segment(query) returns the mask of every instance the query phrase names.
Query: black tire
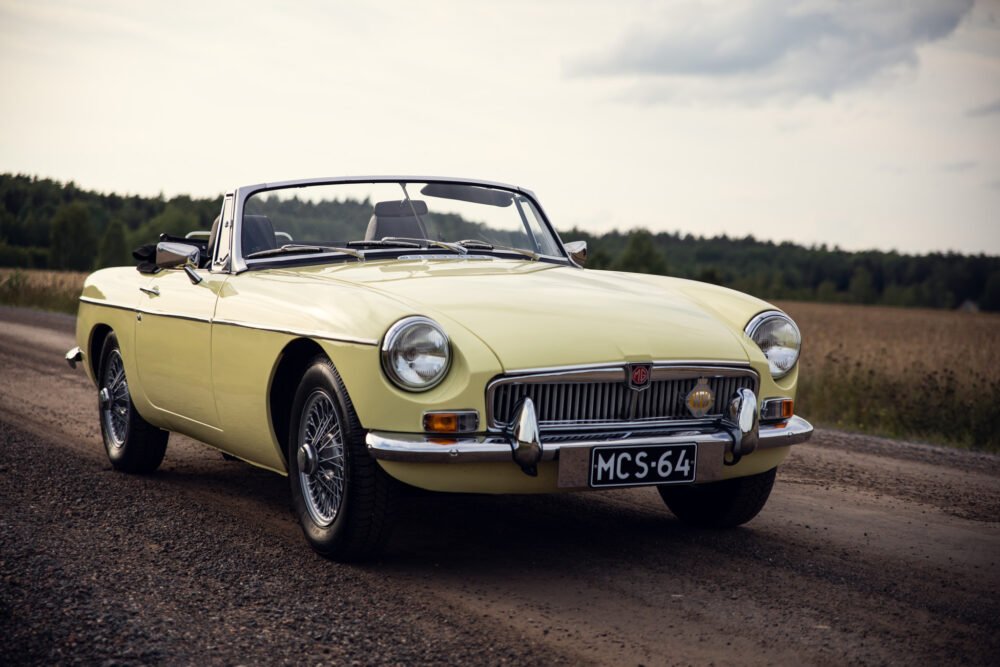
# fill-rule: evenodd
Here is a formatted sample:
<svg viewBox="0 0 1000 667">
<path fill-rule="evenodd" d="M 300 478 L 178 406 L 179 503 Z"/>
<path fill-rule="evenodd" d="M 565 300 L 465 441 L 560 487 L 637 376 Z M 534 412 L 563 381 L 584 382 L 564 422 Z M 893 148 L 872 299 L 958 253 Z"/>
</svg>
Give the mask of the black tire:
<svg viewBox="0 0 1000 667">
<path fill-rule="evenodd" d="M 392 529 L 398 495 L 398 484 L 381 469 L 367 451 L 364 440 L 364 433 L 342 381 L 331 362 L 323 355 L 314 358 L 302 378 L 293 401 L 288 442 L 288 465 L 292 504 L 307 541 L 316 552 L 327 558 L 344 562 L 363 560 L 375 556 L 383 549 Z M 299 451 L 303 444 L 316 447 L 310 450 L 315 460 L 324 462 L 313 465 L 305 454 L 303 460 L 309 470 L 301 471 Z M 338 422 L 339 439 L 332 424 L 325 433 L 320 426 L 331 417 Z M 333 502 L 339 489 L 339 500 Z"/>
<path fill-rule="evenodd" d="M 130 473 L 147 474 L 156 470 L 164 458 L 169 434 L 145 421 L 134 408 L 124 371 L 124 365 L 116 335 L 111 332 L 104 340 L 97 377 L 99 418 L 106 453 L 113 467 L 117 470 Z"/>
<path fill-rule="evenodd" d="M 659 486 L 658 490 L 667 507 L 683 522 L 696 527 L 717 528 L 730 528 L 744 524 L 757 516 L 767 502 L 774 483 L 777 468 L 751 476 L 692 486 Z"/>
</svg>

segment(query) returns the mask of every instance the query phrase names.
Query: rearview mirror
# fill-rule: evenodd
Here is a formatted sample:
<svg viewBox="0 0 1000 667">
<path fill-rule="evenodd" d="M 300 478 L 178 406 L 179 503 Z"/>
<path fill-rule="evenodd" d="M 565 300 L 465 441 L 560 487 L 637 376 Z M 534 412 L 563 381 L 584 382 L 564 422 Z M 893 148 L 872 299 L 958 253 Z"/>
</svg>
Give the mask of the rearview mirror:
<svg viewBox="0 0 1000 667">
<path fill-rule="evenodd" d="M 159 242 L 156 247 L 155 265 L 160 269 L 182 268 L 194 285 L 199 283 L 203 280 L 194 270 L 198 265 L 200 250 L 195 246 L 187 244 L 174 242 Z"/>
<path fill-rule="evenodd" d="M 585 264 L 587 259 L 588 250 L 586 241 L 572 241 L 564 244 L 564 248 L 569 255 L 572 261 L 582 268 Z"/>
</svg>

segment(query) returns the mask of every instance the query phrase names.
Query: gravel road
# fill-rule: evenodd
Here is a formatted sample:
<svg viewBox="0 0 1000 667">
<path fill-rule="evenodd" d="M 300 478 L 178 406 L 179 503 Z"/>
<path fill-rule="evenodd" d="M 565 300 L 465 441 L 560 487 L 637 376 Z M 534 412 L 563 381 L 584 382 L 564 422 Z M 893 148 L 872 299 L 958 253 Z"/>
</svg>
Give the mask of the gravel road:
<svg viewBox="0 0 1000 667">
<path fill-rule="evenodd" d="M 681 527 L 650 488 L 541 497 L 479 497 L 412 493 L 388 553 L 379 562 L 353 567 L 325 561 L 311 553 L 289 511 L 285 478 L 224 459 L 212 449 L 173 435 L 162 470 L 146 478 L 113 473 L 101 448 L 94 387 L 61 359 L 72 343 L 73 318 L 0 307 L 0 663 L 31 663 L 590 664 L 997 664 L 1000 660 L 1000 522 L 1000 457 L 820 430 L 811 443 L 794 448 L 763 514 L 742 529 L 720 532 Z"/>
</svg>

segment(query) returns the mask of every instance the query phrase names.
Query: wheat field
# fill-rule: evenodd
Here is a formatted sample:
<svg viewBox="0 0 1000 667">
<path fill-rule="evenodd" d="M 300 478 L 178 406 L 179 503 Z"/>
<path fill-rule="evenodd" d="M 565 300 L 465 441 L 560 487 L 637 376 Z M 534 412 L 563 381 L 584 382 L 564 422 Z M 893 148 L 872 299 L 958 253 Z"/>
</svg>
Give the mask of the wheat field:
<svg viewBox="0 0 1000 667">
<path fill-rule="evenodd" d="M 820 424 L 1000 452 L 1000 314 L 817 303 L 783 302 L 776 304 L 796 320 L 804 337 L 796 411 Z"/>
<path fill-rule="evenodd" d="M 73 314 L 77 313 L 78 299 L 87 273 L 79 272 L 36 270 L 26 269 L 0 269 L 0 304 L 44 309 Z"/>
</svg>

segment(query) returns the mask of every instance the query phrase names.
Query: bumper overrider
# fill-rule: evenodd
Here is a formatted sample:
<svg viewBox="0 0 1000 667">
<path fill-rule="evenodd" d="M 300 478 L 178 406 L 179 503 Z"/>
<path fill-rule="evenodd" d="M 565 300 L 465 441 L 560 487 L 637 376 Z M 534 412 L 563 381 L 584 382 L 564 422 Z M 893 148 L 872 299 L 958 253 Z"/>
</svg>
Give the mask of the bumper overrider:
<svg viewBox="0 0 1000 667">
<path fill-rule="evenodd" d="M 727 417 L 710 422 L 674 428 L 643 428 L 637 424 L 629 424 L 602 431 L 541 434 L 534 405 L 530 398 L 525 398 L 519 406 L 509 428 L 504 433 L 447 436 L 438 434 L 369 431 L 366 441 L 369 453 L 378 460 L 412 463 L 456 463 L 515 462 L 527 475 L 535 475 L 539 462 L 586 458 L 593 447 L 696 443 L 700 451 L 717 453 L 718 467 L 737 464 L 743 457 L 755 451 L 779 448 L 808 441 L 814 429 L 808 421 L 796 415 L 777 423 L 759 424 L 756 395 L 749 389 L 741 389 L 731 398 Z"/>
</svg>

